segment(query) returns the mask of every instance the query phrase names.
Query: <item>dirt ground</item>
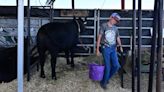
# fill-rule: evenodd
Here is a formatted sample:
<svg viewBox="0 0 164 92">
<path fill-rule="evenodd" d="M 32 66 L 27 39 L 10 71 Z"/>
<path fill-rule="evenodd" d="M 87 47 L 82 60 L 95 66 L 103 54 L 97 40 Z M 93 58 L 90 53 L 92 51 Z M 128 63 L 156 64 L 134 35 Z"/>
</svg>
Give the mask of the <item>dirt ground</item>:
<svg viewBox="0 0 164 92">
<path fill-rule="evenodd" d="M 49 62 L 46 62 L 45 66 L 45 70 L 46 78 L 44 79 L 40 78 L 39 75 L 40 73 L 35 70 L 37 69 L 33 69 L 31 74 L 31 78 L 30 82 L 27 82 L 26 80 L 26 76 L 25 74 L 24 83 L 24 92 L 131 92 L 131 79 L 130 75 L 126 74 L 124 74 L 124 88 L 121 88 L 120 83 L 119 75 L 117 74 L 111 78 L 110 82 L 107 86 L 107 89 L 105 90 L 100 87 L 99 82 L 90 80 L 88 76 L 88 68 L 87 64 L 84 60 L 83 58 L 75 58 L 75 68 L 73 69 L 68 65 L 66 65 L 66 63 L 65 58 L 58 58 L 57 63 L 57 80 L 52 80 L 51 77 L 51 70 L 49 60 L 46 60 Z M 1 83 L 0 86 L 0 92 L 16 92 L 17 90 L 17 80 L 13 80 L 12 82 L 6 83 Z M 141 77 L 141 92 L 147 92 L 148 82 L 148 74 L 142 74 Z M 164 92 L 164 81 L 162 87 L 163 92 Z M 154 89 L 153 92 L 155 92 L 155 88 Z M 156 84 L 152 85 L 155 87 L 155 85 Z M 153 82 L 155 83 L 155 81 Z"/>
</svg>

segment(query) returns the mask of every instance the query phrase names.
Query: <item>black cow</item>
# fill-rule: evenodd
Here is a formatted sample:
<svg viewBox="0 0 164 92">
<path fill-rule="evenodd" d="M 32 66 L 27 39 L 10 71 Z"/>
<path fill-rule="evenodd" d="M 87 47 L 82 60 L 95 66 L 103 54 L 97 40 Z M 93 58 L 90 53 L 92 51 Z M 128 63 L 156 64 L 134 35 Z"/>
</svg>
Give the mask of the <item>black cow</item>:
<svg viewBox="0 0 164 92">
<path fill-rule="evenodd" d="M 16 78 L 17 78 L 17 45 L 14 45 L 16 46 L 5 48 L 6 47 L 1 47 L 0 50 L 0 82 L 9 82 Z M 27 71 L 27 39 L 25 39 L 24 42 L 25 43 L 24 46 L 25 46 L 24 49 L 24 73 L 28 72 Z M 31 63 L 30 63 L 31 65 L 35 63 L 36 62 L 36 58 L 34 57 L 32 53 L 33 52 L 31 49 L 31 56 L 30 54 Z"/>
<path fill-rule="evenodd" d="M 41 72 L 40 77 L 45 78 L 44 68 L 45 58 L 45 52 L 48 50 L 50 52 L 51 56 L 51 61 L 52 75 L 52 79 L 55 79 L 56 81 L 56 73 L 55 69 L 56 65 L 56 59 L 58 55 L 59 52 L 64 51 L 66 56 L 67 64 L 70 64 L 69 59 L 69 53 L 71 53 L 71 67 L 74 67 L 74 59 L 73 61 L 74 53 L 74 47 L 75 49 L 77 42 L 78 44 L 78 38 L 80 31 L 84 31 L 85 29 L 84 22 L 81 18 L 77 19 L 74 18 L 74 19 L 69 22 L 64 23 L 58 22 L 54 22 L 43 25 L 39 30 L 37 36 L 37 44 L 40 60 L 41 68 Z"/>
<path fill-rule="evenodd" d="M 8 82 L 14 79 L 15 79 L 17 74 L 16 75 L 17 70 L 16 72 L 17 66 L 17 51 L 16 47 L 13 47 L 9 48 L 0 48 L 0 60 L 1 58 L 0 63 L 0 82 L 5 81 L 3 82 Z"/>
</svg>

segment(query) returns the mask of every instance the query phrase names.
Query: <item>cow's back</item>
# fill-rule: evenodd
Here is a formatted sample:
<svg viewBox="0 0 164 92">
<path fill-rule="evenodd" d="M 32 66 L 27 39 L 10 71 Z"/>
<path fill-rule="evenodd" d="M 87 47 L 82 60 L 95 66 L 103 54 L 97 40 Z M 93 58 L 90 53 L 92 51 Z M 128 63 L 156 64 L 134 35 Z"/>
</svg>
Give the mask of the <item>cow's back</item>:
<svg viewBox="0 0 164 92">
<path fill-rule="evenodd" d="M 38 42 L 41 42 L 45 44 L 45 40 L 46 42 L 46 44 L 50 44 L 60 48 L 63 49 L 71 48 L 71 47 L 76 45 L 78 41 L 78 29 L 76 24 L 72 21 L 73 22 L 62 23 L 58 23 L 54 22 L 46 24 L 41 27 L 38 32 L 37 39 Z M 50 43 L 47 43 L 48 42 Z"/>
</svg>

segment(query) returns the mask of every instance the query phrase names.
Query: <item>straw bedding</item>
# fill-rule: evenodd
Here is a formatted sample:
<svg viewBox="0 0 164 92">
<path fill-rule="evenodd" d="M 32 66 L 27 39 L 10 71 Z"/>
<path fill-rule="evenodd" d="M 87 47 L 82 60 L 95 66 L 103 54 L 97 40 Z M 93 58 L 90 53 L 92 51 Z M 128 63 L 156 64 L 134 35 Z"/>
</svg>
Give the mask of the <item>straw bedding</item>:
<svg viewBox="0 0 164 92">
<path fill-rule="evenodd" d="M 78 57 L 80 58 L 75 58 L 75 68 L 73 69 L 68 65 L 66 65 L 66 61 L 65 58 L 58 58 L 57 61 L 57 65 L 56 69 L 57 73 L 57 80 L 53 80 L 52 81 L 51 76 L 50 59 L 48 58 L 45 64 L 45 70 L 46 78 L 44 79 L 40 78 L 39 75 L 40 73 L 35 70 L 37 69 L 32 69 L 31 78 L 30 82 L 27 82 L 26 79 L 26 74 L 24 77 L 24 92 L 131 92 L 131 78 L 129 75 L 125 74 L 124 83 L 125 88 L 121 88 L 120 83 L 119 75 L 117 74 L 111 79 L 109 84 L 107 85 L 107 89 L 105 90 L 100 87 L 99 82 L 93 81 L 89 79 L 88 74 L 88 68 L 87 64 L 91 61 L 88 61 L 82 57 Z M 16 92 L 17 90 L 17 80 L 13 80 L 12 82 L 8 83 L 1 83 L 0 86 L 0 92 Z M 142 86 L 141 90 L 142 92 L 146 92 L 147 90 L 147 85 L 148 75 L 144 74 L 142 74 L 141 79 L 142 77 L 141 88 Z M 163 87 L 164 89 L 164 86 Z"/>
</svg>

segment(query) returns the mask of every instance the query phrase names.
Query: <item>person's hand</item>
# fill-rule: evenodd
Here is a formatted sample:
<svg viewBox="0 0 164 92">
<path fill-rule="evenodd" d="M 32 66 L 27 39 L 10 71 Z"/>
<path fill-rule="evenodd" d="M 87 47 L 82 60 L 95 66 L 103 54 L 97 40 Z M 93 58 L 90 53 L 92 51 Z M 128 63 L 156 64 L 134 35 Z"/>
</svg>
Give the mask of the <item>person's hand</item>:
<svg viewBox="0 0 164 92">
<path fill-rule="evenodd" d="M 122 46 L 118 46 L 121 48 L 119 48 L 122 53 L 123 51 L 123 50 Z"/>
<path fill-rule="evenodd" d="M 96 55 L 99 56 L 100 56 L 100 52 L 99 49 L 96 49 Z"/>
</svg>

